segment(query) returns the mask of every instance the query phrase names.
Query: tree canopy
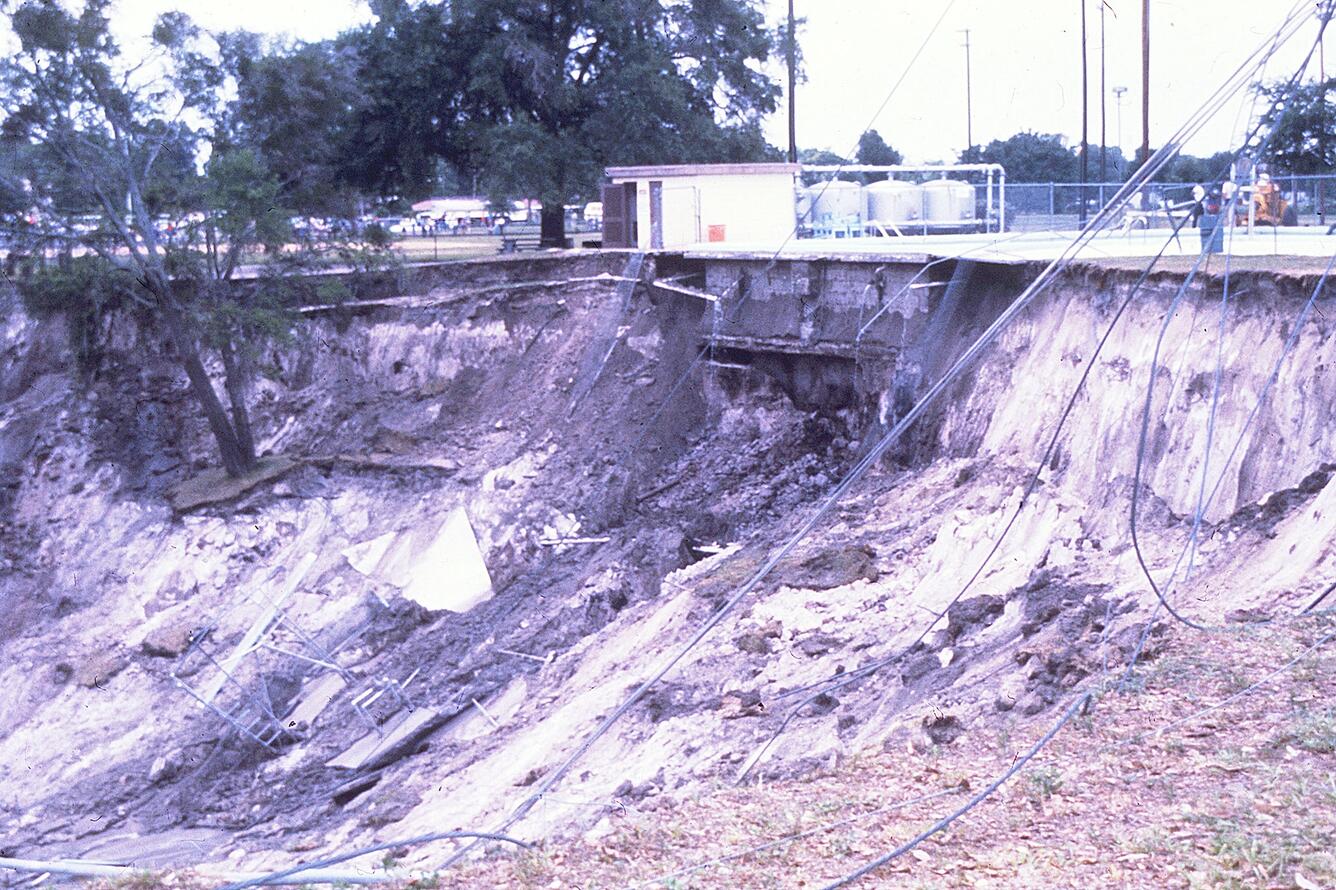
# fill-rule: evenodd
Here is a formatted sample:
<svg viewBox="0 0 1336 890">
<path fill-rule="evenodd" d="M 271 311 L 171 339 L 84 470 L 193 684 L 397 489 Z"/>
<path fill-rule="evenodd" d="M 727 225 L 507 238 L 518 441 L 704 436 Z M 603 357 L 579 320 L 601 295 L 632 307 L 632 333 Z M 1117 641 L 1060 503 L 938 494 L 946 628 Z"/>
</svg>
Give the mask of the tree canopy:
<svg viewBox="0 0 1336 890">
<path fill-rule="evenodd" d="M 413 5 L 403 0 L 378 0 L 374 6 L 378 21 L 361 36 L 367 98 L 354 142 L 379 166 L 381 187 L 410 188 L 430 176 L 434 158 L 480 174 L 482 187 L 494 198 L 523 194 L 542 200 L 545 242 L 562 238 L 562 205 L 594 192 L 605 165 L 761 159 L 770 152 L 760 133 L 760 117 L 774 109 L 779 89 L 760 69 L 774 45 L 755 0 L 656 0 L 471 0 Z M 364 169 L 363 182 L 377 177 Z"/>
<path fill-rule="evenodd" d="M 1327 173 L 1336 163 L 1336 139 L 1332 130 L 1336 122 L 1336 104 L 1331 100 L 1336 87 L 1336 78 L 1310 83 L 1292 85 L 1286 81 L 1259 87 L 1259 93 L 1269 107 L 1262 119 L 1263 134 L 1266 139 L 1264 160 L 1269 161 L 1282 172 L 1304 175 Z"/>
<path fill-rule="evenodd" d="M 874 165 L 897 165 L 903 162 L 902 154 L 887 144 L 881 135 L 874 128 L 862 133 L 859 140 L 856 159 L 859 164 Z M 882 180 L 887 178 L 886 174 L 878 173 L 864 174 L 865 180 L 869 182 Z"/>
<path fill-rule="evenodd" d="M 960 154 L 961 163 L 999 163 L 1006 169 L 1008 180 L 1014 182 L 1073 182 L 1079 179 L 1079 168 L 1077 156 L 1067 147 L 1064 137 L 1057 134 L 1042 134 L 1027 131 L 1016 134 L 1005 140 L 993 140 L 984 147 L 972 146 Z"/>
</svg>

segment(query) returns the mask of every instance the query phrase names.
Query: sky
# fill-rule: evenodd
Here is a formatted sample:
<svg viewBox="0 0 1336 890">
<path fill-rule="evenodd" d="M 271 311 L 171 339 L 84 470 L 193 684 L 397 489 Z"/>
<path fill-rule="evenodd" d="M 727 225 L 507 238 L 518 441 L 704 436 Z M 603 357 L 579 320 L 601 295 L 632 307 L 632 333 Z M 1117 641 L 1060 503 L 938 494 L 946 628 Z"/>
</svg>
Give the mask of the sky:
<svg viewBox="0 0 1336 890">
<path fill-rule="evenodd" d="M 1024 130 L 1065 135 L 1070 144 L 1079 144 L 1081 123 L 1080 0 L 795 0 L 797 16 L 807 19 L 799 35 L 807 78 L 796 90 L 798 146 L 849 154 L 864 128 L 871 126 L 912 162 L 951 161 L 966 146 L 965 29 L 970 29 L 973 139 L 977 145 Z M 1151 146 L 1176 129 L 1249 53 L 1275 32 L 1294 0 L 1151 0 Z M 285 33 L 304 40 L 322 39 L 370 18 L 365 2 L 354 0 L 120 0 L 119 26 L 145 32 L 155 14 L 181 8 L 207 27 Z M 1106 139 L 1131 154 L 1141 139 L 1141 0 L 1105 0 Z M 1245 123 L 1249 97 L 1240 95 L 1186 150 L 1203 155 L 1233 147 Z M 1100 129 L 1100 0 L 1084 0 L 1087 6 L 1090 104 L 1089 139 L 1098 146 Z M 1316 26 L 1304 30 L 1272 59 L 1269 79 L 1291 75 L 1316 34 Z M 766 135 L 778 147 L 788 145 L 784 105 L 766 124 Z M 891 90 L 944 11 L 950 9 L 897 90 Z M 785 16 L 786 0 L 763 0 L 769 18 L 777 24 Z M 1121 105 L 1121 128 L 1113 87 L 1126 86 Z M 783 80 L 781 65 L 771 72 Z M 873 116 L 889 94 L 884 111 Z"/>
</svg>

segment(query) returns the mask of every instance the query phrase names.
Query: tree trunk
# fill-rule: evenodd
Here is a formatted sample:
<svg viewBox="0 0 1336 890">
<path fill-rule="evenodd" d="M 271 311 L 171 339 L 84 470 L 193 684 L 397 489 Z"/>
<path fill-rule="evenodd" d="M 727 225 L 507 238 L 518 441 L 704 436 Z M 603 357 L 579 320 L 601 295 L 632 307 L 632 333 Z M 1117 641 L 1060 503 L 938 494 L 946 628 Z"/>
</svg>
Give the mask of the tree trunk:
<svg viewBox="0 0 1336 890">
<path fill-rule="evenodd" d="M 249 366 L 244 356 L 238 355 L 230 339 L 224 341 L 220 350 L 224 366 L 224 387 L 228 395 L 232 418 L 232 427 L 235 432 L 240 449 L 248 464 L 253 466 L 256 458 L 253 434 L 248 411 Z"/>
<path fill-rule="evenodd" d="M 542 247 L 548 247 L 565 248 L 565 232 L 564 227 L 565 219 L 564 206 L 559 202 L 550 202 L 545 200 L 541 212 L 540 243 Z"/>
<path fill-rule="evenodd" d="M 171 342 L 185 370 L 193 392 L 203 411 L 217 443 L 224 468 L 229 476 L 237 477 L 254 468 L 255 461 L 252 449 L 244 449 L 203 366 L 195 340 L 190 334 L 180 308 L 169 294 L 160 294 L 162 313 Z"/>
</svg>

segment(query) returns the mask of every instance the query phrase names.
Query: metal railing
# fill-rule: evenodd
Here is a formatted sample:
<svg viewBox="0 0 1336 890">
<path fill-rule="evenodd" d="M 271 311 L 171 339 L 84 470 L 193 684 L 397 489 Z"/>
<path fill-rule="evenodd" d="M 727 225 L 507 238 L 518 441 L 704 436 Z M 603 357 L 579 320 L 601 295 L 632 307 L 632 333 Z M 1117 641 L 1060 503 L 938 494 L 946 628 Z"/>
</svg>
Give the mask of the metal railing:
<svg viewBox="0 0 1336 890">
<path fill-rule="evenodd" d="M 1068 231 L 1080 228 L 1084 202 L 1086 220 L 1091 218 L 1122 188 L 1122 183 L 1007 183 L 1006 229 L 1010 231 Z M 1303 226 L 1336 224 L 1336 174 L 1315 176 L 1277 175 L 1273 177 L 1286 201 L 1294 208 L 1297 224 Z M 1131 201 L 1126 222 L 1130 227 L 1145 228 L 1167 227 L 1174 224 L 1173 208 L 1191 202 L 1194 183 L 1153 183 Z"/>
</svg>

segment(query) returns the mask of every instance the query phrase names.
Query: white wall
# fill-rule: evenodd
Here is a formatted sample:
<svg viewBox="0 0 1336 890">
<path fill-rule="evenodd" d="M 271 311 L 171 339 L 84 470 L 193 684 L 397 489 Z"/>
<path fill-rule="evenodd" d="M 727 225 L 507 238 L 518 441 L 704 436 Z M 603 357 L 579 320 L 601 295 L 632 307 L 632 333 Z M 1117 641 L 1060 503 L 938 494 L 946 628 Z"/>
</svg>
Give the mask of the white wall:
<svg viewBox="0 0 1336 890">
<path fill-rule="evenodd" d="M 776 248 L 790 235 L 795 224 L 794 179 L 792 174 L 732 174 L 664 177 L 662 197 L 664 249 L 680 248 L 708 240 L 711 226 L 722 226 L 725 243 L 745 243 Z M 650 199 L 649 180 L 637 180 L 638 248 L 651 250 Z"/>
</svg>

